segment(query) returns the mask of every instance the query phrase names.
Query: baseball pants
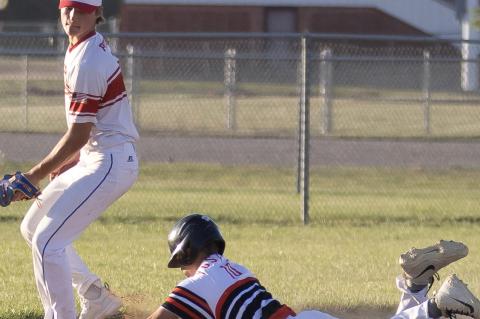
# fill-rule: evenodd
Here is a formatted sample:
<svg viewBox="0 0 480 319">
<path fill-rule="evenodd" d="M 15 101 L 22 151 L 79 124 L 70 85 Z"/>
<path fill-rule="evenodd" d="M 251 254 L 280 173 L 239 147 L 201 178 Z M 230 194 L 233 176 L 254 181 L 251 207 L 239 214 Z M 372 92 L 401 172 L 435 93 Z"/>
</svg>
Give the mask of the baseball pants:
<svg viewBox="0 0 480 319">
<path fill-rule="evenodd" d="M 78 255 L 72 245 L 73 241 L 78 238 L 89 225 L 101 216 L 106 209 L 132 186 L 138 176 L 138 163 L 133 144 L 128 143 L 100 152 L 93 152 L 82 149 L 79 163 L 54 179 L 42 192 L 38 201 L 31 206 L 21 224 L 21 233 L 32 249 L 34 273 L 37 287 L 45 312 L 45 319 L 76 319 L 75 304 L 72 285 L 80 295 L 84 295 L 89 286 L 99 278 L 90 271 Z"/>
<path fill-rule="evenodd" d="M 395 315 L 390 319 L 431 319 L 428 315 L 428 306 L 427 287 L 417 293 L 413 293 L 408 290 L 404 279 L 401 275 L 396 278 L 397 288 L 402 292 L 401 299 Z M 294 317 L 288 317 L 294 319 L 339 319 L 328 314 L 313 310 L 305 311 L 299 313 Z"/>
</svg>

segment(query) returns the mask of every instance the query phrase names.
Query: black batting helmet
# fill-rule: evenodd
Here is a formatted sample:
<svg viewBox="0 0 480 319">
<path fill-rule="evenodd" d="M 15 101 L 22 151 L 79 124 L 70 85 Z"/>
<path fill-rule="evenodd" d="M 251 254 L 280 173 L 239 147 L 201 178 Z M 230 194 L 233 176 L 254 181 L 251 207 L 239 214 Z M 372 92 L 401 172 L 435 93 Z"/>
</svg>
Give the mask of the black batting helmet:
<svg viewBox="0 0 480 319">
<path fill-rule="evenodd" d="M 225 247 L 225 242 L 217 226 L 209 216 L 198 214 L 192 214 L 182 218 L 176 223 L 168 236 L 168 243 L 171 254 L 168 264 L 168 268 L 178 268 L 183 266 L 187 266 L 193 263 L 201 251 L 207 252 L 214 243 L 217 249 L 216 253 L 223 254 Z"/>
</svg>

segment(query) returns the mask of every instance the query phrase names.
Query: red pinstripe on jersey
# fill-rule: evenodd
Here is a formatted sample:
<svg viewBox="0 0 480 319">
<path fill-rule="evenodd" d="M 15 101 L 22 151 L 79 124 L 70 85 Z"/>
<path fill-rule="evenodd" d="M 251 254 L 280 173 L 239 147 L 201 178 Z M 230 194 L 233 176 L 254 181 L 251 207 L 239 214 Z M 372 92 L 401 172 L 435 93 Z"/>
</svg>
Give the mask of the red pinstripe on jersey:
<svg viewBox="0 0 480 319">
<path fill-rule="evenodd" d="M 237 281 L 236 283 L 227 288 L 220 298 L 217 304 L 215 312 L 216 318 L 221 318 L 221 312 L 224 305 L 224 304 L 234 290 L 239 287 L 245 284 L 251 282 L 256 281 L 258 280 L 252 277 L 249 277 L 242 280 Z"/>
<path fill-rule="evenodd" d="M 292 309 L 285 305 L 283 305 L 283 306 L 270 316 L 269 319 L 284 319 L 289 317 L 290 316 L 296 316 L 296 314 Z"/>
<path fill-rule="evenodd" d="M 192 311 L 185 306 L 181 303 L 174 299 L 170 297 L 168 297 L 165 302 L 172 305 L 179 309 L 185 313 L 192 319 L 204 319 L 201 317 L 196 313 Z"/>
<path fill-rule="evenodd" d="M 205 299 L 184 287 L 176 286 L 162 306 L 178 316 L 178 317 L 187 319 L 194 318 L 209 319 L 213 319 L 214 317 L 210 307 Z"/>
<path fill-rule="evenodd" d="M 204 299 L 199 297 L 190 291 L 182 287 L 175 287 L 172 293 L 180 296 L 184 297 L 189 300 L 193 303 L 202 308 L 213 317 L 212 311 L 211 310 L 208 304 Z"/>
</svg>

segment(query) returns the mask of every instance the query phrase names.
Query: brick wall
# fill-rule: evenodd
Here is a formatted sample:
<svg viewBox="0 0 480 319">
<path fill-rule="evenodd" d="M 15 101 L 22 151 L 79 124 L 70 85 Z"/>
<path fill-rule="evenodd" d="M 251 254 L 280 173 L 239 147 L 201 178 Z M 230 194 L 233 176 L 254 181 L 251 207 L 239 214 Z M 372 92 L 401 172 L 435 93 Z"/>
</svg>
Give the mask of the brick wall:
<svg viewBox="0 0 480 319">
<path fill-rule="evenodd" d="M 375 8 L 354 8 L 336 7 L 314 8 L 299 8 L 300 23 L 299 30 L 320 33 L 339 33 L 362 34 L 377 34 L 400 35 L 423 35 L 423 32 Z"/>
<path fill-rule="evenodd" d="M 266 32 L 266 7 L 216 6 L 180 6 L 158 5 L 124 5 L 121 10 L 121 22 L 120 31 L 131 32 Z M 369 34 L 414 35 L 423 35 L 421 31 L 379 10 L 371 8 L 321 7 L 323 8 L 301 7 L 299 8 L 289 8 L 297 13 L 297 32 L 336 33 Z"/>
<path fill-rule="evenodd" d="M 263 32 L 263 8 L 259 7 L 237 7 L 207 6 L 166 6 L 144 5 L 125 5 L 121 11 L 121 24 L 120 31 L 133 32 Z"/>
</svg>

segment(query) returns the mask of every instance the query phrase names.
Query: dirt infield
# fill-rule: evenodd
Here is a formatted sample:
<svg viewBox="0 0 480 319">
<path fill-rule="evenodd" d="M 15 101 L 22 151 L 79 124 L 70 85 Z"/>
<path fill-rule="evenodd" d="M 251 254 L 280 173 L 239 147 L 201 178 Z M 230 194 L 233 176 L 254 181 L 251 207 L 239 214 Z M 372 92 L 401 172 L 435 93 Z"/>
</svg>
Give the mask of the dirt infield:
<svg viewBox="0 0 480 319">
<path fill-rule="evenodd" d="M 480 141 L 474 140 L 470 141 L 458 140 L 439 141 L 419 140 L 370 140 L 336 139 L 312 139 L 310 161 L 312 165 L 393 167 L 434 168 L 480 168 Z M 189 137 L 167 136 L 142 136 L 137 145 L 139 156 L 142 161 L 160 162 L 189 162 L 216 163 L 226 165 L 267 165 L 272 166 L 295 167 L 297 160 L 298 148 L 296 139 L 256 138 Z M 31 161 L 37 161 L 47 154 L 59 139 L 61 135 L 49 134 L 0 133 L 0 160 L 20 162 Z"/>
</svg>

